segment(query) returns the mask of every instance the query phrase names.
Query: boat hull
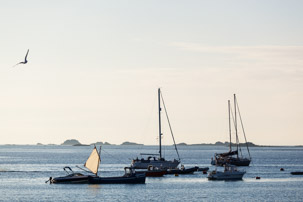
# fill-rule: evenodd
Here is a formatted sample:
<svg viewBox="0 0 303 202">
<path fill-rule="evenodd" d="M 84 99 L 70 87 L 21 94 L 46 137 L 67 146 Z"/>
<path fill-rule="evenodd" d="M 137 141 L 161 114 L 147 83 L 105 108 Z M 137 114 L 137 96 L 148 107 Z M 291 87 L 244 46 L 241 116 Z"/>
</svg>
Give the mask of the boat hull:
<svg viewBox="0 0 303 202">
<path fill-rule="evenodd" d="M 205 167 L 201 168 L 198 168 L 198 171 L 208 171 L 209 169 L 209 167 Z"/>
<path fill-rule="evenodd" d="M 130 176 L 112 177 L 89 177 L 89 180 L 88 180 L 90 184 L 144 184 L 146 179 L 145 174 L 137 174 Z"/>
<path fill-rule="evenodd" d="M 149 166 L 151 166 L 163 169 L 176 168 L 179 164 L 180 162 L 177 160 L 172 161 L 162 160 L 133 160 L 131 167 L 135 169 L 148 169 Z"/>
<path fill-rule="evenodd" d="M 168 169 L 166 172 L 166 174 L 192 174 L 196 171 L 198 171 L 199 167 L 195 166 L 197 167 L 194 167 L 186 169 Z"/>
<path fill-rule="evenodd" d="M 297 171 L 299 172 L 291 172 L 292 175 L 303 175 L 303 172 Z"/>
<path fill-rule="evenodd" d="M 220 159 L 221 158 L 214 160 L 211 161 L 212 166 L 213 165 L 222 166 L 226 164 L 228 164 L 238 166 L 249 166 L 251 161 L 250 159 L 244 158 L 234 158 Z"/>
<path fill-rule="evenodd" d="M 212 173 L 213 172 L 209 173 L 208 177 L 206 177 L 210 180 L 242 180 L 243 176 L 246 173 L 244 172 L 238 172 L 234 173 L 236 172 L 231 173 L 225 172 L 220 172 Z"/>
<path fill-rule="evenodd" d="M 50 181 L 50 183 L 54 183 L 69 184 L 79 184 L 88 183 L 89 179 L 90 176 L 88 175 L 77 175 L 71 174 L 73 175 L 68 175 L 68 176 L 52 178 Z"/>
<path fill-rule="evenodd" d="M 136 171 L 137 174 L 145 174 L 147 178 L 148 177 L 162 177 L 166 174 L 166 170 L 153 170 L 151 171 Z"/>
</svg>

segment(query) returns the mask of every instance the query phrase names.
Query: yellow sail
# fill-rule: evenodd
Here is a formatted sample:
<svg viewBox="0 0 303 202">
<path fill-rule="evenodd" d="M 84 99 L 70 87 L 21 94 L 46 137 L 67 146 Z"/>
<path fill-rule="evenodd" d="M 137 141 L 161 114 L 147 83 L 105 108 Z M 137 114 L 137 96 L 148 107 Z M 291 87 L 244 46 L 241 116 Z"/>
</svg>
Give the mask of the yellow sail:
<svg viewBox="0 0 303 202">
<path fill-rule="evenodd" d="M 97 175 L 99 165 L 101 161 L 100 158 L 99 154 L 96 148 L 95 146 L 92 152 L 84 165 L 87 168 L 93 173 Z"/>
</svg>

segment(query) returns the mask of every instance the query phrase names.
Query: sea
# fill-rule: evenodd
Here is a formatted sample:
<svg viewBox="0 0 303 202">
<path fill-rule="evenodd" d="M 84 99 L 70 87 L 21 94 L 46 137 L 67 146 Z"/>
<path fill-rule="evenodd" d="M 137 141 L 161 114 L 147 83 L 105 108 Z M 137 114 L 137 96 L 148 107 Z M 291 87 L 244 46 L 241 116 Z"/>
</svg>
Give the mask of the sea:
<svg viewBox="0 0 303 202">
<path fill-rule="evenodd" d="M 94 146 L 70 146 L 40 145 L 0 145 L 0 201 L 303 201 L 303 176 L 290 175 L 291 171 L 303 171 L 303 147 L 251 147 L 252 164 L 248 167 L 240 167 L 247 172 L 241 181 L 209 181 L 206 174 L 199 172 L 188 175 L 171 175 L 155 178 L 147 178 L 145 184 L 103 185 L 77 184 L 50 184 L 45 182 L 51 177 L 65 176 L 66 174 L 62 167 L 68 166 L 78 172 L 83 172 L 75 166 L 83 167 Z M 139 153 L 158 153 L 158 146 L 124 146 L 106 145 L 101 147 L 101 162 L 99 170 L 99 176 L 120 176 L 124 174 L 124 167 L 130 166 L 132 158 L 141 157 Z M 211 158 L 216 153 L 224 152 L 229 149 L 224 146 L 179 146 L 178 148 L 182 164 L 187 168 L 195 166 L 207 167 L 211 170 L 216 168 L 210 165 Z M 172 145 L 163 147 L 165 158 L 171 160 L 178 157 Z M 257 175 L 262 179 L 256 179 Z"/>
</svg>

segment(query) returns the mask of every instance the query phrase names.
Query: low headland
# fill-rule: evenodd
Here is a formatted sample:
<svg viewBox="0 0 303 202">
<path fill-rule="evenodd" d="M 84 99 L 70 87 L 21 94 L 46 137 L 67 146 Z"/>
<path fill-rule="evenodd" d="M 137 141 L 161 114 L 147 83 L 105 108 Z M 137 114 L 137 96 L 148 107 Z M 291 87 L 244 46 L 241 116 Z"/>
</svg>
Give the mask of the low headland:
<svg viewBox="0 0 303 202">
<path fill-rule="evenodd" d="M 228 146 L 231 144 L 228 142 L 223 142 L 217 141 L 217 142 L 213 144 L 214 143 L 204 143 L 196 144 L 192 144 L 180 143 L 176 145 L 180 146 Z M 261 147 L 261 145 L 257 145 L 251 142 L 246 142 L 248 143 L 241 143 L 238 145 L 242 146 L 246 146 L 246 145 L 250 147 Z M 236 143 L 232 143 L 231 146 L 236 146 Z"/>
<path fill-rule="evenodd" d="M 117 147 L 117 144 L 112 144 L 108 142 L 103 142 L 101 141 L 89 144 L 83 144 L 78 141 L 79 140 L 73 139 L 68 139 L 70 140 L 66 140 L 61 144 L 59 145 L 66 146 L 89 146 L 94 145 L 98 146 L 109 145 L 116 145 Z M 182 142 L 183 143 L 178 143 L 177 146 L 224 146 L 229 147 L 230 142 L 222 142 L 218 141 L 215 143 L 207 143 L 193 144 L 189 144 Z M 240 143 L 240 146 L 245 147 L 243 146 L 254 147 L 286 147 L 281 145 L 282 146 L 276 145 L 278 146 L 270 145 L 257 145 L 251 142 L 247 142 L 247 144 L 245 143 Z M 133 142 L 126 141 L 118 145 L 123 146 L 144 146 L 144 144 L 137 143 Z M 35 144 L 39 146 L 41 146 L 45 144 L 39 143 Z M 295 147 L 303 147 L 303 145 L 295 145 Z M 233 148 L 235 145 L 236 147 L 236 143 L 232 143 Z M 54 144 L 46 144 L 49 145 L 56 145 Z M 152 145 L 145 145 L 148 146 L 154 146 Z"/>
<path fill-rule="evenodd" d="M 60 145 L 69 146 L 85 146 L 96 145 L 97 146 L 102 145 L 100 146 L 105 145 L 114 145 L 116 144 L 111 144 L 107 142 L 97 142 L 89 144 L 90 145 L 80 143 L 78 140 L 74 139 L 70 139 L 65 141 Z M 119 145 L 126 146 L 137 146 L 142 145 L 144 144 L 139 144 L 134 142 L 130 142 L 126 141 Z M 43 145 L 40 143 L 36 144 L 39 145 Z"/>
</svg>

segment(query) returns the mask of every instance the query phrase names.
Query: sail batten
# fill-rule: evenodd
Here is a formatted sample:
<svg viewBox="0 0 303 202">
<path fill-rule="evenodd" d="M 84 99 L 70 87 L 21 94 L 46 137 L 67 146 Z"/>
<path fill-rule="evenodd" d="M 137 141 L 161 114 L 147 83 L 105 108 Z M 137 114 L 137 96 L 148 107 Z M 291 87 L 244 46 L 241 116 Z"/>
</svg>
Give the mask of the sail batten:
<svg viewBox="0 0 303 202">
<path fill-rule="evenodd" d="M 96 148 L 97 147 L 95 147 L 89 157 L 84 165 L 87 169 L 88 169 L 93 173 L 97 175 L 98 171 L 98 169 L 101 159 L 100 161 L 100 157 L 98 152 Z"/>
</svg>

